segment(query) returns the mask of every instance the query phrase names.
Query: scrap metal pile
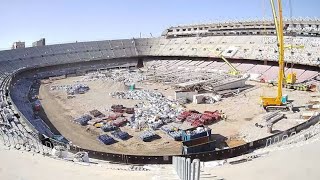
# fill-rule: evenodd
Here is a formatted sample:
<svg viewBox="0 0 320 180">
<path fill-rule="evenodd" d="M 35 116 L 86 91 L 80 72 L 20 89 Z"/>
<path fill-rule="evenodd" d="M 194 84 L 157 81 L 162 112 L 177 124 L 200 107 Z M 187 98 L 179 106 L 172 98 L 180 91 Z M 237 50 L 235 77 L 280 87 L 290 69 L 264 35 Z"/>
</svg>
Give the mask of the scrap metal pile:
<svg viewBox="0 0 320 180">
<path fill-rule="evenodd" d="M 162 126 L 161 129 L 164 132 L 170 137 L 174 139 L 176 141 L 181 141 L 182 136 L 182 132 L 181 130 L 170 125 L 164 125 L 166 126 Z"/>
<path fill-rule="evenodd" d="M 130 120 L 131 125 L 138 128 L 149 127 L 153 129 L 157 129 L 164 123 L 168 123 L 174 121 L 183 109 L 183 108 L 178 102 L 167 99 L 162 93 L 146 90 L 135 90 L 133 91 L 128 91 L 114 92 L 110 94 L 112 97 L 120 99 L 128 99 L 139 100 L 144 101 L 137 104 L 136 105 L 134 116 Z"/>
<path fill-rule="evenodd" d="M 217 95 L 213 96 L 206 95 L 208 96 L 204 96 L 203 99 L 204 103 L 207 104 L 214 104 L 215 102 L 219 102 L 221 100 L 221 96 Z"/>
<path fill-rule="evenodd" d="M 146 76 L 141 72 L 137 70 L 133 71 L 133 70 L 122 69 L 124 70 L 110 70 L 106 72 L 105 73 L 106 77 L 110 80 L 112 80 L 116 82 L 123 82 L 126 84 L 140 82 L 146 79 Z"/>
<path fill-rule="evenodd" d="M 229 87 L 225 88 L 228 89 L 236 88 L 243 85 L 236 82 L 243 79 L 246 80 L 246 78 L 239 76 L 230 76 L 227 72 L 214 70 L 207 70 L 194 68 L 184 67 L 178 67 L 173 68 L 171 67 L 167 67 L 161 64 L 158 65 L 153 65 L 145 69 L 146 75 L 148 80 L 158 82 L 165 83 L 173 86 L 179 89 L 184 90 L 188 90 L 192 91 L 196 90 L 201 91 L 201 90 L 210 91 L 215 91 L 220 90 L 220 87 L 216 90 L 216 86 L 221 86 L 229 83 Z M 230 84 L 235 84 L 233 85 L 230 86 Z"/>
<path fill-rule="evenodd" d="M 142 141 L 146 142 L 151 141 L 157 137 L 154 131 L 148 130 L 146 131 L 145 131 L 141 134 L 139 135 L 141 136 L 139 136 Z"/>
<path fill-rule="evenodd" d="M 129 134 L 126 132 L 119 130 L 117 130 L 112 132 L 111 131 L 111 135 L 116 138 L 119 139 L 123 140 L 127 140 L 129 138 Z"/>
<path fill-rule="evenodd" d="M 52 85 L 50 89 L 53 91 L 56 90 L 61 90 L 66 91 L 68 95 L 81 94 L 83 94 L 89 91 L 90 89 L 88 85 L 84 84 L 74 84 L 72 85 L 63 85 L 55 86 L 57 85 Z"/>
<path fill-rule="evenodd" d="M 79 82 L 93 81 L 100 80 L 110 80 L 116 82 L 122 82 L 126 84 L 140 82 L 146 79 L 146 77 L 142 72 L 138 70 L 120 69 L 109 69 L 111 70 L 100 71 L 89 73 L 84 76 Z"/>
<path fill-rule="evenodd" d="M 90 89 L 88 85 L 84 84 L 78 84 L 74 85 L 68 88 L 67 90 L 67 94 L 73 95 L 76 94 L 83 94 L 89 91 Z"/>
<path fill-rule="evenodd" d="M 129 134 L 127 132 L 119 130 L 121 129 L 119 128 L 127 123 L 127 119 L 121 115 L 124 115 L 121 113 L 115 114 L 111 114 L 106 116 L 99 111 L 97 110 L 93 110 L 89 112 L 92 115 L 85 114 L 80 117 L 73 120 L 76 123 L 81 125 L 82 126 L 87 126 L 88 130 L 90 126 L 97 128 L 100 128 L 102 132 L 107 133 L 105 132 L 110 132 L 110 133 L 113 137 L 117 139 L 126 140 L 129 138 Z M 104 144 L 109 145 L 117 142 L 110 136 L 106 134 L 102 134 L 97 137 L 98 140 Z"/>
<path fill-rule="evenodd" d="M 104 144 L 108 145 L 112 144 L 116 142 L 113 138 L 105 134 L 98 136 L 98 138 L 97 139 Z"/>
</svg>

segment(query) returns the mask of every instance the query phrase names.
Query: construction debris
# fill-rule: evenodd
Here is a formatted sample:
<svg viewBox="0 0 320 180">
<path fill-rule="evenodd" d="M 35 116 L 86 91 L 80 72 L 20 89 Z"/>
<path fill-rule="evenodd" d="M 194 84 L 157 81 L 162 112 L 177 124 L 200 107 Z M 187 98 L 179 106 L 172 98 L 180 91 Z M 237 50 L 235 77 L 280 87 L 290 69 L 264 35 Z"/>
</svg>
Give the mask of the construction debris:
<svg viewBox="0 0 320 180">
<path fill-rule="evenodd" d="M 265 119 L 266 123 L 269 124 L 273 124 L 280 120 L 284 117 L 284 114 L 279 111 L 274 111 L 276 112 L 267 113 L 264 117 L 263 115 L 263 119 Z"/>
<path fill-rule="evenodd" d="M 161 129 L 161 130 L 167 134 L 176 141 L 181 141 L 182 135 L 182 131 L 177 128 L 174 127 L 169 125 L 164 125 L 166 126 L 162 126 Z"/>
<path fill-rule="evenodd" d="M 72 85 L 59 85 L 61 86 L 52 85 L 50 89 L 53 91 L 57 90 L 59 91 L 63 90 L 61 91 L 65 91 L 67 92 L 67 96 L 68 95 L 83 94 L 89 91 L 90 89 L 88 85 L 84 84 L 76 84 Z"/>
<path fill-rule="evenodd" d="M 111 135 L 118 139 L 125 140 L 129 138 L 129 134 L 126 132 L 120 130 L 116 130 L 116 131 L 111 132 Z"/>
<path fill-rule="evenodd" d="M 109 145 L 115 143 L 115 140 L 111 137 L 105 134 L 98 136 L 98 140 L 104 144 Z"/>
<path fill-rule="evenodd" d="M 221 112 L 217 111 L 206 111 L 202 114 L 196 111 L 184 111 L 178 116 L 176 120 L 181 123 L 185 121 L 189 123 L 191 126 L 196 127 L 204 125 L 208 125 L 218 121 L 218 120 L 222 119 L 223 115 Z"/>
<path fill-rule="evenodd" d="M 92 110 L 89 112 L 93 117 L 104 117 L 105 115 L 98 110 L 96 109 Z"/>
<path fill-rule="evenodd" d="M 90 120 L 93 118 L 89 115 L 84 115 L 78 118 L 74 119 L 74 122 L 79 124 L 83 126 L 87 125 L 89 120 Z"/>
<path fill-rule="evenodd" d="M 110 80 L 116 82 L 122 82 L 126 84 L 130 84 L 138 82 L 140 82 L 146 79 L 146 77 L 142 72 L 137 70 L 121 69 L 112 69 L 108 70 L 89 73 L 87 74 L 79 81 L 77 82 L 84 82 L 100 80 L 105 80 L 103 81 Z"/>
<path fill-rule="evenodd" d="M 156 129 L 160 127 L 164 123 L 173 122 L 183 109 L 183 108 L 178 102 L 167 99 L 162 93 L 146 90 L 136 90 L 132 91 L 115 92 L 110 94 L 113 98 L 126 99 L 142 100 L 145 102 L 138 103 L 134 111 L 134 117 L 130 121 L 133 126 L 140 128 L 149 124 L 152 129 Z"/>
<path fill-rule="evenodd" d="M 148 130 L 146 131 L 145 131 L 139 136 L 141 140 L 146 142 L 151 141 L 156 137 L 156 135 L 154 131 Z"/>
<path fill-rule="evenodd" d="M 100 128 L 105 132 L 113 131 L 114 130 L 118 128 L 110 123 L 108 123 L 106 124 Z"/>
<path fill-rule="evenodd" d="M 74 156 L 74 157 L 73 161 L 76 162 L 84 162 L 89 163 L 90 161 L 89 162 L 89 157 L 87 152 L 77 152 Z"/>
</svg>

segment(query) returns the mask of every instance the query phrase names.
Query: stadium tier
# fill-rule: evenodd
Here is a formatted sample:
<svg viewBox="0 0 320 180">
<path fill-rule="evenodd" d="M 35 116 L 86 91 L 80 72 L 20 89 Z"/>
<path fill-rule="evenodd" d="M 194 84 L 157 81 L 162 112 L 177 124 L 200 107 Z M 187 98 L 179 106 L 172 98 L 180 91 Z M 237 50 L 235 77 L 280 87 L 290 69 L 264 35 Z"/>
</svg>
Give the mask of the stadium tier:
<svg viewBox="0 0 320 180">
<path fill-rule="evenodd" d="M 163 32 L 161 37 L 153 38 L 139 38 L 114 40 L 83 42 L 60 44 L 0 51 L 0 57 L 1 109 L 8 109 L 1 112 L 2 119 L 4 124 L 11 124 L 14 128 L 10 133 L 18 133 L 21 138 L 35 138 L 33 131 L 53 138 L 54 134 L 43 120 L 35 118 L 32 114 L 32 107 L 26 103 L 26 97 L 32 83 L 27 80 L 21 79 L 13 84 L 15 88 L 9 93 L 10 82 L 13 75 L 17 72 L 22 72 L 27 69 L 33 69 L 61 65 L 79 64 L 83 62 L 91 62 L 90 66 L 95 67 L 94 62 L 101 63 L 101 61 L 110 62 L 105 66 L 121 66 L 121 62 L 136 58 L 131 62 L 133 66 L 137 65 L 138 59 L 147 59 L 145 63 L 155 60 L 159 60 L 167 58 L 175 59 L 177 63 L 186 66 L 190 65 L 202 68 L 217 68 L 224 71 L 228 68 L 223 62 L 215 62 L 211 64 L 203 59 L 218 58 L 218 53 L 229 59 L 241 72 L 258 73 L 265 75 L 270 79 L 276 79 L 277 68 L 275 65 L 278 59 L 278 54 L 277 39 L 272 22 L 258 21 L 250 22 L 235 22 L 173 27 L 167 29 Z M 301 69 L 297 70 L 298 78 L 305 80 L 315 76 L 319 73 L 320 63 L 320 47 L 319 26 L 320 22 L 317 20 L 295 20 L 291 23 L 286 23 L 285 28 L 285 45 L 287 45 L 285 52 L 285 61 L 293 65 L 299 65 L 303 67 L 310 67 L 311 71 Z M 52 74 L 56 75 L 60 73 L 63 74 L 68 69 L 75 70 L 68 66 Z M 28 120 L 28 122 L 19 122 L 19 118 L 15 116 L 20 110 L 19 114 Z M 193 58 L 201 59 L 204 62 L 196 64 L 192 63 Z M 13 97 L 7 95 L 11 93 L 15 93 Z M 269 61 L 274 66 L 268 66 Z M 258 61 L 264 62 L 259 64 L 255 63 Z M 29 126 L 20 126 L 25 123 Z M 241 62 L 243 59 L 246 63 Z M 252 60 L 252 64 L 248 63 Z M 15 105 L 12 105 L 12 100 Z"/>
</svg>

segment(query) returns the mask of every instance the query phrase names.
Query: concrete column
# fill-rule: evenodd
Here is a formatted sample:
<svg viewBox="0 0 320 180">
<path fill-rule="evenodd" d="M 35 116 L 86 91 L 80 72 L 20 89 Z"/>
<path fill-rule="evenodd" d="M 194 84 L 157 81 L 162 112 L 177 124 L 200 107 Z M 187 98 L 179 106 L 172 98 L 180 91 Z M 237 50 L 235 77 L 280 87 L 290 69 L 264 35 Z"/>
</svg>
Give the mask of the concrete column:
<svg viewBox="0 0 320 180">
<path fill-rule="evenodd" d="M 194 160 L 191 164 L 190 175 L 191 173 L 190 180 L 195 180 L 195 164 Z"/>
<path fill-rule="evenodd" d="M 193 163 L 195 163 L 195 179 L 193 180 L 200 180 L 200 160 L 199 159 L 195 159 L 194 158 Z"/>
<path fill-rule="evenodd" d="M 186 175 L 186 167 L 185 169 L 186 165 L 186 161 L 185 158 L 182 158 L 182 164 L 181 168 L 182 170 L 182 174 L 181 178 L 182 180 L 186 180 L 186 177 L 185 179 Z"/>
<path fill-rule="evenodd" d="M 186 176 L 186 180 L 190 180 L 191 176 L 191 160 L 192 159 L 188 158 L 186 160 L 186 173 L 187 171 Z"/>
<path fill-rule="evenodd" d="M 182 167 L 183 163 L 183 159 L 180 157 L 178 157 L 179 161 L 178 166 L 178 175 L 181 180 L 182 174 L 183 173 L 182 170 L 183 170 Z"/>
<path fill-rule="evenodd" d="M 172 160 L 172 165 L 175 171 L 176 171 L 175 164 L 175 157 L 173 155 Z"/>
</svg>

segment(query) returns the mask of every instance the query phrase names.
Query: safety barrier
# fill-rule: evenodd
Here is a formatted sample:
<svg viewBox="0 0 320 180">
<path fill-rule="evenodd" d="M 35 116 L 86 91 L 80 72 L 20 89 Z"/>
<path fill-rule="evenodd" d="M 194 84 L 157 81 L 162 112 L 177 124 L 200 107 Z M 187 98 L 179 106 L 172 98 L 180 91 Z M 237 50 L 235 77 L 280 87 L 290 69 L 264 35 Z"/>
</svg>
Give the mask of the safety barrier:
<svg viewBox="0 0 320 180">
<path fill-rule="evenodd" d="M 1 128 L 0 133 L 1 139 L 5 145 L 13 147 L 18 147 L 15 145 L 19 144 L 21 148 L 29 145 L 32 151 L 41 153 L 46 154 L 50 153 L 51 148 L 55 146 L 64 146 L 69 152 L 76 153 L 81 151 L 88 153 L 89 157 L 102 160 L 127 164 L 171 164 L 173 161 L 173 157 L 176 156 L 188 158 L 191 160 L 198 159 L 205 162 L 206 161 L 221 160 L 238 156 L 246 154 L 251 152 L 257 149 L 276 144 L 286 139 L 294 137 L 298 139 L 297 142 L 300 139 L 308 139 L 316 134 L 320 133 L 320 128 L 318 127 L 306 134 L 300 134 L 303 136 L 295 136 L 301 131 L 305 128 L 309 127 L 319 122 L 320 116 L 318 116 L 311 118 L 305 122 L 292 128 L 280 133 L 261 139 L 239 146 L 233 148 L 193 154 L 183 155 L 156 156 L 136 155 L 120 154 L 101 152 L 83 148 L 76 146 L 67 144 L 51 139 L 42 144 L 38 136 L 34 135 L 23 139 L 23 144 L 22 141 L 18 141 L 17 137 L 7 132 L 4 132 Z M 292 143 L 289 140 L 288 143 Z"/>
<path fill-rule="evenodd" d="M 272 144 L 278 143 L 284 140 L 290 136 L 293 136 L 303 130 L 300 126 L 306 128 L 312 126 L 320 121 L 320 116 L 316 116 L 311 118 L 305 122 L 292 128 L 280 133 L 261 139 L 239 146 L 232 148 L 222 150 L 218 150 L 207 152 L 193 154 L 183 155 L 159 156 L 130 155 L 122 154 L 116 154 L 96 151 L 85 149 L 78 147 L 71 146 L 70 149 L 73 152 L 83 151 L 88 152 L 89 156 L 93 158 L 115 162 L 130 164 L 171 164 L 173 156 L 177 156 L 189 158 L 192 160 L 194 159 L 198 159 L 205 162 L 206 161 L 221 160 L 234 157 L 240 156 L 251 152 L 257 149 L 266 147 L 268 141 Z"/>
</svg>

